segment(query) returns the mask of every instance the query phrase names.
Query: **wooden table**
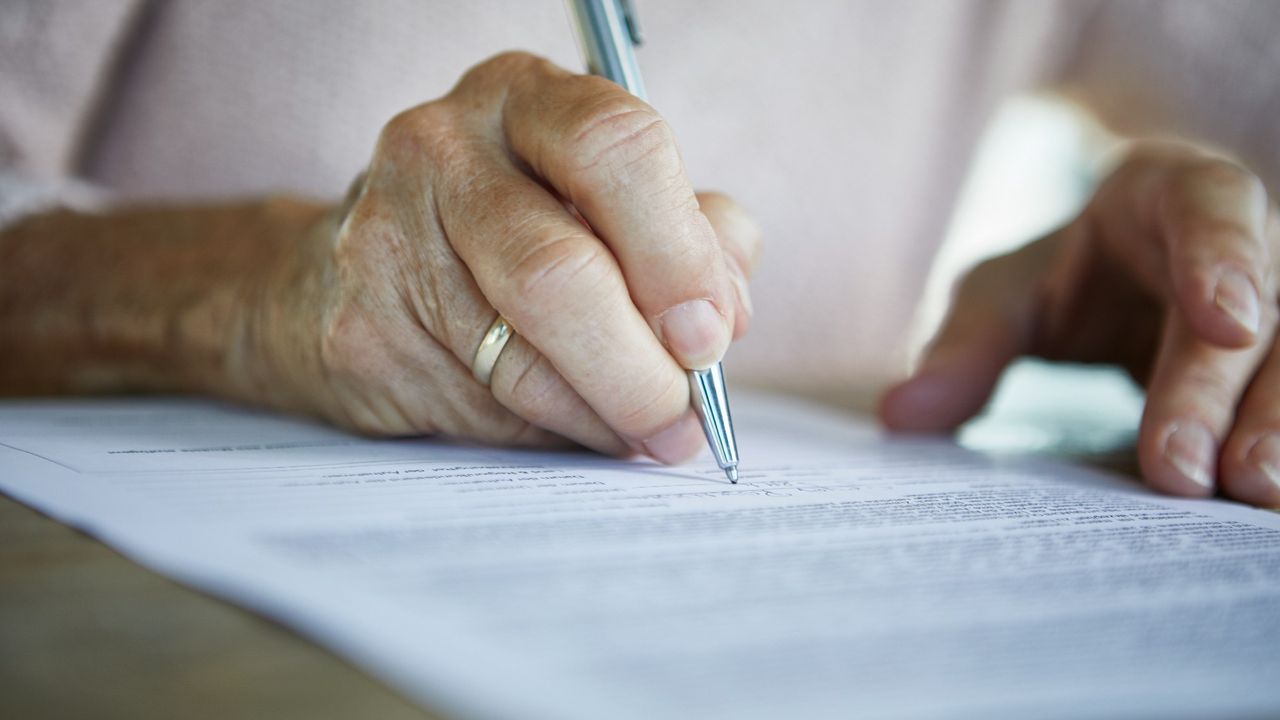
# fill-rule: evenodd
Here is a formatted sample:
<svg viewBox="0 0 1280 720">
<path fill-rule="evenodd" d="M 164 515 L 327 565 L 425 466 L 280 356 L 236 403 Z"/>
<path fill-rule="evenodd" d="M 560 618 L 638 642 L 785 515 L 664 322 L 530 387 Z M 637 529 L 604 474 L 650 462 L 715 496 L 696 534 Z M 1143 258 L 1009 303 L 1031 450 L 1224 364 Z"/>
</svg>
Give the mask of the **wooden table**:
<svg viewBox="0 0 1280 720">
<path fill-rule="evenodd" d="M 144 720 L 148 718 L 181 718 L 185 720 L 374 718 L 384 720 L 435 718 L 337 657 L 279 625 L 150 572 L 89 537 L 0 495 L 0 719 L 80 718 Z"/>
</svg>

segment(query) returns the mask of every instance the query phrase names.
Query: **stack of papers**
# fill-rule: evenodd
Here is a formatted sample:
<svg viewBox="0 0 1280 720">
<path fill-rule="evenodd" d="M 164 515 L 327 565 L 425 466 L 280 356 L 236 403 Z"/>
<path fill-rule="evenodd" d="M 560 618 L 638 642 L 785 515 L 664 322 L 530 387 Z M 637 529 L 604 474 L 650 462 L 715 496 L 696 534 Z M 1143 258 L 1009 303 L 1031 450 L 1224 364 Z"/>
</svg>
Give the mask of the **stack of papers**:
<svg viewBox="0 0 1280 720">
<path fill-rule="evenodd" d="M 581 454 L 499 450 L 430 440 L 368 441 L 305 422 L 194 400 L 0 402 L 0 490 L 63 521 L 82 527 L 144 565 L 277 619 L 342 654 L 434 710 L 465 718 L 1227 717 L 1280 715 L 1280 515 L 1230 503 L 1171 499 L 1152 494 L 1133 481 L 1044 461 L 984 457 L 939 440 L 889 439 L 858 420 L 790 403 L 742 395 L 735 406 L 743 480 L 735 487 L 709 460 L 676 469 Z"/>
</svg>

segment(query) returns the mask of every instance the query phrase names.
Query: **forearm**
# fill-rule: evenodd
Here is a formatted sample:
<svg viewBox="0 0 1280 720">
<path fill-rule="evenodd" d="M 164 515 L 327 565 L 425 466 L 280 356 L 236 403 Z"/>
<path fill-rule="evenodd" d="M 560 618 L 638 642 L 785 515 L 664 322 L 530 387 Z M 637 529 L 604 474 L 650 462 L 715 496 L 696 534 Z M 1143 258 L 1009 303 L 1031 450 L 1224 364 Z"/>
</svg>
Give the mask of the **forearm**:
<svg viewBox="0 0 1280 720">
<path fill-rule="evenodd" d="M 325 207 L 295 201 L 275 200 L 201 207 L 130 209 L 97 216 L 60 211 L 29 218 L 0 234 L 0 395 L 140 391 L 200 392 L 263 402 L 261 385 L 268 383 L 265 361 L 256 350 L 264 299 L 290 270 L 290 255 L 302 251 L 306 237 L 322 218 Z"/>
</svg>

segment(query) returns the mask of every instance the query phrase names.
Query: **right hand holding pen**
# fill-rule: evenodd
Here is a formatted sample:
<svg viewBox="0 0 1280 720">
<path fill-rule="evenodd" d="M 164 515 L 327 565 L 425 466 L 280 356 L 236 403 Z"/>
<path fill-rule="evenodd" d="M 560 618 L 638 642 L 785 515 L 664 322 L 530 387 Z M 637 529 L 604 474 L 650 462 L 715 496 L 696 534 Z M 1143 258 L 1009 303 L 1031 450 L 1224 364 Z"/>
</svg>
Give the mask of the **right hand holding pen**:
<svg viewBox="0 0 1280 720">
<path fill-rule="evenodd" d="M 256 320 L 274 375 L 307 410 L 366 433 L 396 435 L 441 433 L 503 444 L 555 445 L 567 439 L 605 453 L 643 452 L 668 463 L 687 459 L 705 444 L 690 405 L 685 368 L 707 367 L 720 359 L 730 341 L 745 332 L 750 313 L 746 282 L 760 245 L 757 228 L 730 199 L 720 195 L 694 195 L 668 126 L 650 107 L 606 79 L 572 74 L 532 56 L 511 52 L 475 66 L 445 98 L 402 112 L 385 126 L 367 173 L 357 180 L 343 208 L 288 266 L 272 270 L 271 297 Z M 471 374 L 478 345 L 498 313 L 518 332 L 500 354 L 487 388 Z"/>
</svg>

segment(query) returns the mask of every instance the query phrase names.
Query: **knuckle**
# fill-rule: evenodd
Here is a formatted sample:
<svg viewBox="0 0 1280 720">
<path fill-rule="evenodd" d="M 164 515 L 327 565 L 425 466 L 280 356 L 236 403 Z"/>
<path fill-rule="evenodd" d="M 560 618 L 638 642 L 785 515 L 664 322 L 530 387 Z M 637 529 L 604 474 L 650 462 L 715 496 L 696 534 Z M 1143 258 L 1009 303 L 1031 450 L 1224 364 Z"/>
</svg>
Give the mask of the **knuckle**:
<svg viewBox="0 0 1280 720">
<path fill-rule="evenodd" d="M 495 394 L 504 405 L 511 408 L 520 416 L 533 422 L 542 422 L 549 411 L 556 406 L 556 396 L 565 390 L 566 385 L 543 355 L 530 354 L 524 364 L 509 381 L 504 378 L 502 385 L 494 388 Z"/>
<path fill-rule="evenodd" d="M 435 101 L 410 108 L 394 115 L 383 127 L 377 143 L 376 158 L 383 162 L 419 161 L 438 156 L 439 152 L 452 147 L 452 139 L 457 134 L 457 118 L 445 101 Z"/>
<path fill-rule="evenodd" d="M 1181 380 L 1183 386 L 1191 392 L 1191 396 L 1199 399 L 1204 406 L 1233 405 L 1239 389 L 1239 383 L 1228 376 L 1224 369 L 1210 364 L 1196 364 L 1186 369 Z"/>
<path fill-rule="evenodd" d="M 1226 261 L 1234 264 L 1251 275 L 1262 268 L 1258 266 L 1257 253 L 1260 248 L 1254 235 L 1246 226 L 1231 220 L 1196 215 L 1186 218 L 1180 225 L 1180 236 L 1175 242 L 1177 248 L 1190 262 L 1216 265 Z"/>
<path fill-rule="evenodd" d="M 1210 158 L 1188 165 L 1183 171 L 1181 181 L 1189 186 L 1210 188 L 1215 190 L 1250 194 L 1261 192 L 1266 194 L 1262 183 L 1255 175 L 1239 164 L 1220 158 Z"/>
<path fill-rule="evenodd" d="M 557 236 L 524 246 L 522 253 L 511 266 L 509 277 L 512 294 L 507 303 L 519 316 L 543 316 L 547 310 L 557 307 L 567 299 L 579 303 L 592 295 L 592 289 L 601 286 L 614 271 L 614 261 L 597 241 L 575 233 Z"/>
<path fill-rule="evenodd" d="M 527 220 L 521 221 L 507 233 L 508 238 L 524 231 L 522 225 L 531 225 L 544 219 L 546 213 L 532 212 L 516 197 L 517 186 L 497 172 L 484 160 L 477 158 L 467 159 L 460 157 L 450 163 L 442 183 L 440 207 L 447 230 L 453 225 L 444 218 L 451 216 L 466 218 L 475 218 L 489 216 L 527 216 Z"/>
<path fill-rule="evenodd" d="M 730 242 L 727 249 L 725 243 L 720 242 L 715 230 L 703 215 L 692 204 L 687 208 L 681 204 L 676 204 L 669 213 L 667 217 L 684 219 L 672 227 L 664 226 L 666 238 L 662 246 L 665 259 L 669 267 L 678 268 L 679 277 L 683 282 L 696 281 L 705 288 L 714 276 L 713 269 L 719 267 L 726 254 L 733 255 L 736 251 L 736 243 Z"/>
<path fill-rule="evenodd" d="M 509 83 L 511 79 L 542 68 L 548 61 L 541 57 L 525 51 L 514 50 L 501 52 L 482 61 L 467 71 L 458 84 L 459 88 L 470 88 L 478 86 L 487 86 L 499 83 Z"/>
<path fill-rule="evenodd" d="M 584 103 L 584 109 L 571 113 L 566 132 L 568 151 L 573 162 L 573 169 L 579 172 L 588 172 L 599 169 L 608 170 L 630 166 L 648 159 L 674 157 L 674 136 L 667 122 L 644 102 L 616 88 L 608 88 L 593 102 Z M 577 78 L 576 81 L 597 81 L 599 78 Z"/>
<path fill-rule="evenodd" d="M 630 391 L 621 390 L 615 399 L 616 407 L 615 419 L 612 424 L 621 435 L 633 438 L 643 439 L 651 437 L 677 420 L 688 406 L 686 380 L 681 373 L 669 373 L 661 364 L 654 364 L 649 376 L 632 385 Z"/>
<path fill-rule="evenodd" d="M 1187 241 L 1214 247 L 1228 247 L 1245 244 L 1251 244 L 1252 233 L 1240 223 L 1224 219 L 1197 215 L 1187 218 L 1182 224 L 1183 234 Z"/>
<path fill-rule="evenodd" d="M 378 145 L 381 154 L 389 153 L 395 155 L 404 150 L 415 150 L 420 141 L 420 128 L 421 106 L 399 112 L 390 119 L 383 127 L 379 138 Z"/>
</svg>

